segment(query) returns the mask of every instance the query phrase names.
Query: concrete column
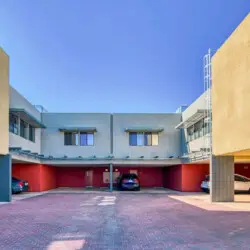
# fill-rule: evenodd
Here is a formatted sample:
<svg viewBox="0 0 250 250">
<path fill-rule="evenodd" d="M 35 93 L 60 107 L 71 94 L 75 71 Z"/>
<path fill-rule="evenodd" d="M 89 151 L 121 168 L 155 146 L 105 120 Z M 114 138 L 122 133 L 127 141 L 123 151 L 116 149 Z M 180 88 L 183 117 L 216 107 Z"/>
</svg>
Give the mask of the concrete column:
<svg viewBox="0 0 250 250">
<path fill-rule="evenodd" d="M 10 89 L 9 82 L 9 58 L 7 54 L 0 48 L 0 155 L 4 155 L 8 154 L 9 150 L 9 87 Z"/>
<path fill-rule="evenodd" d="M 113 190 L 113 165 L 111 162 L 110 167 L 110 192 L 114 191 Z"/>
<path fill-rule="evenodd" d="M 12 198 L 12 190 L 11 185 L 12 175 L 12 171 L 11 156 L 9 155 L 0 155 L 0 202 L 10 202 Z"/>
<path fill-rule="evenodd" d="M 211 156 L 210 163 L 210 198 L 211 202 L 230 202 L 234 201 L 234 157 L 232 156 Z"/>
</svg>

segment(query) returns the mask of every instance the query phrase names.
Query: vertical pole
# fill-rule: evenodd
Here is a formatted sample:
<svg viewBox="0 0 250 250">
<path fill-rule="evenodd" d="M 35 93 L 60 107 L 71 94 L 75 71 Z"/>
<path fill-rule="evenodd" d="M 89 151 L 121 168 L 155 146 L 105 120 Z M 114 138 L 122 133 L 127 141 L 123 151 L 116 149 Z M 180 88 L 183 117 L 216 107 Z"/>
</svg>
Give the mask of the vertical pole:
<svg viewBox="0 0 250 250">
<path fill-rule="evenodd" d="M 111 114 L 110 117 L 110 155 L 113 155 L 113 114 Z"/>
<path fill-rule="evenodd" d="M 114 164 L 110 163 L 110 192 L 114 191 L 113 190 L 113 165 Z"/>
</svg>

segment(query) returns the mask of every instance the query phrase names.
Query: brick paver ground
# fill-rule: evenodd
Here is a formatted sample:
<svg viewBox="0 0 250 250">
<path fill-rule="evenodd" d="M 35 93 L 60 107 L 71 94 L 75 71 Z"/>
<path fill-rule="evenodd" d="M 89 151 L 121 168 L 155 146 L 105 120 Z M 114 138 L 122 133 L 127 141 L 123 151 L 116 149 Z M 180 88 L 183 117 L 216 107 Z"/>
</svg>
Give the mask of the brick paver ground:
<svg viewBox="0 0 250 250">
<path fill-rule="evenodd" d="M 165 194 L 150 194 L 126 193 L 106 194 L 99 195 L 93 194 L 47 194 L 25 200 L 17 201 L 13 204 L 9 204 L 0 206 L 0 250 L 16 249 L 20 250 L 25 249 L 46 249 L 50 250 L 79 249 L 106 249 L 110 250 L 117 249 L 121 250 L 126 249 L 146 249 L 150 250 L 167 249 L 250 249 L 250 214 L 246 212 L 225 212 L 207 211 L 170 198 Z"/>
</svg>

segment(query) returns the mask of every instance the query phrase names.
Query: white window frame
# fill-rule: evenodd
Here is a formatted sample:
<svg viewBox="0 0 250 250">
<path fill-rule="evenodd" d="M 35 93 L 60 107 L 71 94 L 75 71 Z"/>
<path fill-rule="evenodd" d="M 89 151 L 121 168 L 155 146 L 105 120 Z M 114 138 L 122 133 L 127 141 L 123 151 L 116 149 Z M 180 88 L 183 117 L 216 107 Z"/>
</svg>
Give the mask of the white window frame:
<svg viewBox="0 0 250 250">
<path fill-rule="evenodd" d="M 157 132 L 133 132 L 131 133 L 129 133 L 129 146 L 135 147 L 138 146 L 136 147 L 141 147 L 145 146 L 146 147 L 155 146 L 159 146 L 159 133 Z M 130 138 L 131 134 L 136 134 L 137 140 L 137 144 L 135 145 L 131 145 L 130 140 Z M 151 136 L 151 144 L 147 145 L 145 143 L 145 136 L 146 134 L 150 134 Z M 140 144 L 138 144 L 138 135 L 142 136 L 142 143 Z M 157 143 L 153 143 L 153 141 L 156 142 L 157 140 Z"/>
<path fill-rule="evenodd" d="M 64 134 L 64 146 L 76 146 L 87 147 L 94 146 L 94 133 L 92 132 L 69 132 L 65 131 Z M 71 141 L 73 141 L 73 134 L 76 135 L 76 143 L 74 144 L 66 144 L 66 142 L 65 138 L 66 134 L 71 134 Z M 86 140 L 87 144 L 85 145 L 82 145 L 81 142 L 81 134 L 86 134 L 87 136 L 87 142 Z M 88 135 L 92 135 L 93 137 L 93 142 L 92 144 L 88 144 L 89 143 L 88 139 Z"/>
</svg>

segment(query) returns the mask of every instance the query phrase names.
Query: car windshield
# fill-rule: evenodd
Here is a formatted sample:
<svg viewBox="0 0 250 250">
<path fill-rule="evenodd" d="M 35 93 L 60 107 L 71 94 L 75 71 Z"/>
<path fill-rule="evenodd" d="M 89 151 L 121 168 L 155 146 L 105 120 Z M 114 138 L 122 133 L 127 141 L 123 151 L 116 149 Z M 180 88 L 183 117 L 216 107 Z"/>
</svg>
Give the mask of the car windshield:
<svg viewBox="0 0 250 250">
<path fill-rule="evenodd" d="M 134 179 L 138 178 L 136 174 L 124 174 L 123 173 L 122 178 L 132 179 Z"/>
<path fill-rule="evenodd" d="M 239 180 L 237 179 L 243 180 L 243 179 L 247 181 L 250 181 L 250 178 L 244 176 L 236 175 L 235 176 L 235 181 L 236 179 Z M 208 174 L 205 178 L 205 181 L 210 181 L 210 178 Z"/>
</svg>

